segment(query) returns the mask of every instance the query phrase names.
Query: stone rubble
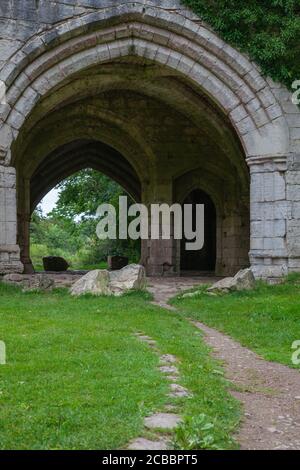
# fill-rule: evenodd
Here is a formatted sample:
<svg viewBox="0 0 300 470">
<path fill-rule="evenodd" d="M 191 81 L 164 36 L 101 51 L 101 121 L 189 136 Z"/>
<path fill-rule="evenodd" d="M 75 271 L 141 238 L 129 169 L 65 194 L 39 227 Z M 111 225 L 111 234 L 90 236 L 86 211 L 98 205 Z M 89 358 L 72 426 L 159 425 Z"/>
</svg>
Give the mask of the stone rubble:
<svg viewBox="0 0 300 470">
<path fill-rule="evenodd" d="M 255 279 L 251 268 L 250 268 L 239 271 L 234 277 L 229 277 L 221 280 L 216 283 L 212 286 L 207 289 L 207 292 L 212 293 L 226 293 L 234 291 L 249 290 L 253 289 L 255 286 Z"/>
</svg>

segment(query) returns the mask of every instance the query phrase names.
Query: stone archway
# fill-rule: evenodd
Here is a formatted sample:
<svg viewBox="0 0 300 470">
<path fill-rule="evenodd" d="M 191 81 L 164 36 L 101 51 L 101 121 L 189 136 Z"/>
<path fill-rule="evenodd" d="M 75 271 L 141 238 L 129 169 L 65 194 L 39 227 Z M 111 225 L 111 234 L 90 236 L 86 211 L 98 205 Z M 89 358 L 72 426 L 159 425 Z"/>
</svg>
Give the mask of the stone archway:
<svg viewBox="0 0 300 470">
<path fill-rule="evenodd" d="M 72 10 L 56 10 L 46 28 L 41 16 L 29 24 L 22 37 L 1 64 L 0 78 L 7 86 L 6 104 L 1 109 L 0 139 L 1 143 L 1 187 L 6 196 L 2 199 L 1 272 L 20 270 L 16 227 L 17 215 L 26 218 L 30 208 L 29 187 L 39 166 L 43 166 L 48 156 L 77 141 L 92 140 L 110 147 L 128 161 L 140 179 L 142 202 L 174 202 L 174 182 L 184 175 L 200 172 L 217 185 L 230 188 L 231 203 L 227 205 L 226 222 L 234 231 L 233 235 L 227 231 L 225 236 L 238 238 L 240 232 L 246 234 L 251 219 L 251 241 L 250 260 L 257 277 L 280 276 L 290 270 L 300 268 L 300 253 L 295 236 L 300 224 L 296 209 L 298 197 L 297 177 L 300 142 L 295 131 L 300 114 L 298 108 L 289 103 L 290 96 L 286 89 L 262 77 L 257 66 L 220 39 L 194 15 L 175 0 L 171 9 L 156 1 L 134 2 L 124 0 L 114 7 L 102 2 L 102 7 L 91 10 L 80 0 Z M 169 273 L 176 273 L 178 255 L 175 242 L 169 244 L 150 242 L 144 245 L 144 261 L 151 274 L 163 274 L 167 265 Z M 234 254 L 234 263 L 225 266 L 224 271 L 232 273 L 244 263 L 244 255 Z M 251 186 L 251 214 L 247 224 L 242 206 L 249 206 L 249 186 Z M 224 263 L 224 249 L 217 262 L 221 269 Z M 24 203 L 16 205 L 15 190 Z M 12 24 L 18 22 L 12 9 Z M 219 235 L 224 247 L 224 231 Z M 239 208 L 235 211 L 234 200 L 238 202 Z"/>
<path fill-rule="evenodd" d="M 25 180 L 21 178 L 18 184 L 19 189 L 17 205 L 18 209 L 18 244 L 20 248 L 21 261 L 24 267 L 24 273 L 32 273 L 34 270 L 30 256 L 30 225 L 33 211 L 45 195 L 59 183 L 66 178 L 81 170 L 89 168 L 100 172 L 111 178 L 115 181 L 138 203 L 141 199 L 141 186 L 139 178 L 135 171 L 128 161 L 118 152 L 112 148 L 100 142 L 88 140 L 75 140 L 70 143 L 57 148 L 43 159 L 42 159 L 33 172 L 30 178 Z M 25 172 L 27 168 L 23 167 L 21 173 Z"/>
</svg>

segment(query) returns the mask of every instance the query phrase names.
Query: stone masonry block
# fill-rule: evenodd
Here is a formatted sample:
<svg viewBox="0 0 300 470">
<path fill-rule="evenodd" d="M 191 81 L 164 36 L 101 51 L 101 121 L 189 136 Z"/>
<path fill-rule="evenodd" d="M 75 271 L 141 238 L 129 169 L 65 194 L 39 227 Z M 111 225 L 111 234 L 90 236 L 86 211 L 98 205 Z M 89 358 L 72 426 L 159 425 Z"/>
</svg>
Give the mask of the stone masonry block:
<svg viewBox="0 0 300 470">
<path fill-rule="evenodd" d="M 287 187 L 287 199 L 290 201 L 300 201 L 300 184 L 296 184 L 292 185 L 290 183 Z"/>
</svg>

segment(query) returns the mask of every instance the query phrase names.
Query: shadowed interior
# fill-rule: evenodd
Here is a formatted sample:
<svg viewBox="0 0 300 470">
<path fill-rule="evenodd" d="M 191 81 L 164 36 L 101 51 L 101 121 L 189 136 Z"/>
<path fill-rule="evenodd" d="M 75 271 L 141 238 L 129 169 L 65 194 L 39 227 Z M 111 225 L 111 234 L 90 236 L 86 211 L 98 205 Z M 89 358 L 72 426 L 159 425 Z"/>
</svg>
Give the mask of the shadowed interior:
<svg viewBox="0 0 300 470">
<path fill-rule="evenodd" d="M 216 207 L 215 252 L 212 247 L 206 261 L 199 252 L 194 258 L 192 269 L 199 270 L 209 268 L 219 274 L 231 274 L 241 267 L 248 265 L 249 237 L 249 174 L 242 147 L 230 122 L 220 109 L 201 90 L 181 75 L 152 61 L 135 57 L 127 57 L 79 72 L 56 87 L 40 101 L 26 121 L 13 148 L 14 162 L 17 168 L 18 184 L 18 239 L 21 249 L 21 258 L 28 270 L 32 270 L 29 251 L 29 224 L 32 211 L 49 190 L 65 178 L 81 169 L 90 167 L 104 173 L 116 181 L 136 200 L 146 204 L 182 202 L 192 188 L 204 191 Z M 142 260 L 148 270 L 148 275 L 175 275 L 188 266 L 190 255 L 183 259 L 179 245 L 174 241 L 142 242 Z M 213 219 L 212 208 L 209 217 Z"/>
</svg>

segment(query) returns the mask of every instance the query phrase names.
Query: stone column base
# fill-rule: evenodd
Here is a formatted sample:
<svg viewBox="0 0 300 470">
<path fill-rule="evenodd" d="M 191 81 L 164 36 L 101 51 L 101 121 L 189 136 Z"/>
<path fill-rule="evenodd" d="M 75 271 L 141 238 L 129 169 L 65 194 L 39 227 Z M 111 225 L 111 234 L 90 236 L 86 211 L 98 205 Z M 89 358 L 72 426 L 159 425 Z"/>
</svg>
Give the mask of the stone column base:
<svg viewBox="0 0 300 470">
<path fill-rule="evenodd" d="M 148 277 L 178 277 L 180 274 L 175 270 L 174 266 L 166 265 L 160 265 L 146 264 L 145 269 L 146 269 L 146 273 Z"/>
<path fill-rule="evenodd" d="M 174 247 L 175 243 L 172 239 L 170 240 L 153 240 L 143 241 L 142 246 L 142 263 L 145 267 L 147 276 L 152 277 L 173 277 L 179 275 L 174 254 Z"/>
<path fill-rule="evenodd" d="M 282 278 L 285 276 L 287 276 L 290 271 L 289 268 L 289 262 L 288 257 L 284 256 L 280 257 L 264 256 L 256 256 L 252 253 L 250 253 L 251 268 L 256 279 L 261 279 L 266 280 L 272 278 Z"/>
<path fill-rule="evenodd" d="M 24 267 L 20 259 L 20 250 L 18 245 L 0 245 L 0 275 L 3 275 L 13 273 L 23 273 Z"/>
<path fill-rule="evenodd" d="M 22 260 L 24 268 L 23 269 L 24 274 L 33 274 L 35 273 L 35 269 L 34 268 L 31 260 L 29 259 L 25 259 L 27 260 Z"/>
</svg>

